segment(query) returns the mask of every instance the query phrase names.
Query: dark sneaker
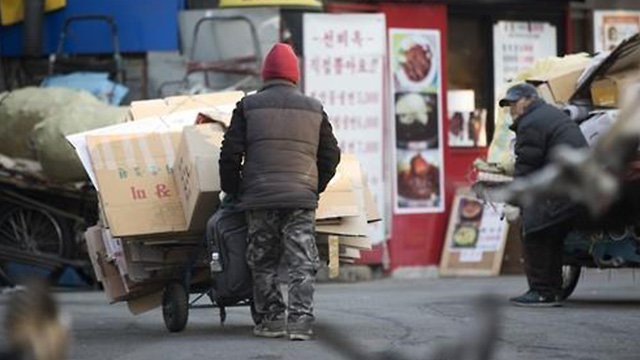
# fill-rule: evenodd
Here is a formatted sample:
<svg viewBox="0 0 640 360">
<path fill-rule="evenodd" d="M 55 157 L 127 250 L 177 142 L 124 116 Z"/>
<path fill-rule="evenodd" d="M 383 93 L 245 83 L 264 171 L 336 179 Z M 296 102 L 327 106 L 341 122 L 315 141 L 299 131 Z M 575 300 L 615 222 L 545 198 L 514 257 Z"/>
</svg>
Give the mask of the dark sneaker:
<svg viewBox="0 0 640 360">
<path fill-rule="evenodd" d="M 520 296 L 509 299 L 511 303 L 516 306 L 527 307 L 555 307 L 562 306 L 557 296 L 553 295 L 544 294 L 534 290 L 531 290 L 526 293 Z"/>
<path fill-rule="evenodd" d="M 300 323 L 289 323 L 287 327 L 288 336 L 289 340 L 296 341 L 305 341 L 313 339 L 313 332 L 312 327 L 310 322 L 302 322 Z"/>
<path fill-rule="evenodd" d="M 259 337 L 274 338 L 280 338 L 286 336 L 287 334 L 284 320 L 267 321 L 266 320 L 255 326 L 253 331 L 254 335 Z"/>
</svg>

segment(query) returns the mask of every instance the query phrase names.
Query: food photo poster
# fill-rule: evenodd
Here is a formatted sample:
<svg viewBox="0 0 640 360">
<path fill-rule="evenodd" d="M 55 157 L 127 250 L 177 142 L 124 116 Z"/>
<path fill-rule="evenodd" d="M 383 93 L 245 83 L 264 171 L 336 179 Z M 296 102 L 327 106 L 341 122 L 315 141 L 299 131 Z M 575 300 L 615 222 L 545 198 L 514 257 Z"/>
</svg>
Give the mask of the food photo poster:
<svg viewBox="0 0 640 360">
<path fill-rule="evenodd" d="M 394 208 L 396 213 L 404 214 L 444 212 L 444 186 L 442 120 L 442 103 L 440 30 L 389 29 L 391 89 L 393 128 L 393 146 L 395 171 L 394 182 Z"/>
</svg>

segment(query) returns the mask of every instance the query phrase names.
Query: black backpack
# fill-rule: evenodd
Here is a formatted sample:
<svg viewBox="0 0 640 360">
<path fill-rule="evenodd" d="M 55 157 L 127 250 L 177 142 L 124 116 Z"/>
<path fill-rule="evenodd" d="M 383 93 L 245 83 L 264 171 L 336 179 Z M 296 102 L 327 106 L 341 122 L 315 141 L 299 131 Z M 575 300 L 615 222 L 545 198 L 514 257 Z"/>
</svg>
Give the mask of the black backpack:
<svg viewBox="0 0 640 360">
<path fill-rule="evenodd" d="M 246 262 L 247 238 L 248 230 L 245 213 L 233 201 L 225 201 L 207 223 L 206 234 L 206 239 L 209 251 L 208 261 L 211 261 L 211 253 L 218 252 L 223 271 L 212 273 L 212 290 L 210 294 L 211 300 L 221 309 L 221 321 L 224 322 L 226 315 L 225 307 L 245 304 L 251 306 L 252 315 L 257 324 L 257 315 L 253 306 L 253 297 L 252 274 Z"/>
</svg>

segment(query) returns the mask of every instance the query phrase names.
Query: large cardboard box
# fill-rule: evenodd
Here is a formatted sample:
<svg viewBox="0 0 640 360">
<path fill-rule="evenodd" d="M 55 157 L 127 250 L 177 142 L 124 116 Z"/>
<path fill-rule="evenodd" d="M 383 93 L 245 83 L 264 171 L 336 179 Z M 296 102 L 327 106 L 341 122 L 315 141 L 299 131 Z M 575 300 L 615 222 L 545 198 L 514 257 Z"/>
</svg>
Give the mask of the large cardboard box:
<svg viewBox="0 0 640 360">
<path fill-rule="evenodd" d="M 566 104 L 577 89 L 577 82 L 589 62 L 585 62 L 576 65 L 539 75 L 526 80 L 530 83 L 537 87 L 539 96 L 551 104 Z"/>
<path fill-rule="evenodd" d="M 603 78 L 594 81 L 591 85 L 591 93 L 593 105 L 598 107 L 621 108 L 624 97 L 631 87 L 637 86 L 640 82 L 640 71 L 636 69 L 630 71 L 626 71 L 610 74 Z"/>
<path fill-rule="evenodd" d="M 184 128 L 174 167 L 174 177 L 177 185 L 178 193 L 182 203 L 187 228 L 192 232 L 199 232 L 204 231 L 208 220 L 214 212 L 219 202 L 220 181 L 219 177 L 218 164 L 222 142 L 224 135 L 216 124 L 203 124 L 205 125 L 189 126 Z"/>
<path fill-rule="evenodd" d="M 102 236 L 102 231 L 100 227 L 95 226 L 88 229 L 85 234 L 85 238 L 90 259 L 97 278 L 103 285 L 107 298 L 112 302 L 120 301 L 128 295 L 124 282 L 115 264 L 107 261 L 107 257 L 106 250 Z"/>
<path fill-rule="evenodd" d="M 183 232 L 188 230 L 173 174 L 173 166 L 181 132 L 173 131 L 137 134 L 95 135 L 87 136 L 87 143 L 96 178 L 100 189 L 99 194 L 109 228 L 113 237 L 120 237 L 171 232 Z"/>
<path fill-rule="evenodd" d="M 207 115 L 223 122 L 228 123 L 230 119 L 232 111 L 236 104 L 245 94 L 241 91 L 224 92 L 186 96 L 177 96 L 158 99 L 135 101 L 131 103 L 128 119 L 130 121 L 134 121 L 153 116 L 162 116 L 185 110 L 208 109 Z"/>
</svg>

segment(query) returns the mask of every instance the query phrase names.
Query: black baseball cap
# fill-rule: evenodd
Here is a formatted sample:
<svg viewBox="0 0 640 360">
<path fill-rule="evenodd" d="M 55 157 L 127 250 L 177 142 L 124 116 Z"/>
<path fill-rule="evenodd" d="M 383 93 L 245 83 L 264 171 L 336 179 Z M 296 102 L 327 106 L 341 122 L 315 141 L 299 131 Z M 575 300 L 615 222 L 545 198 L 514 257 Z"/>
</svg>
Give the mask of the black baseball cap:
<svg viewBox="0 0 640 360">
<path fill-rule="evenodd" d="M 523 83 L 512 86 L 508 90 L 505 97 L 499 101 L 499 107 L 506 107 L 515 102 L 523 98 L 537 98 L 538 94 L 536 89 L 533 85 L 526 83 Z"/>
</svg>

